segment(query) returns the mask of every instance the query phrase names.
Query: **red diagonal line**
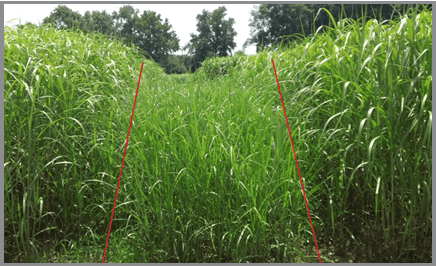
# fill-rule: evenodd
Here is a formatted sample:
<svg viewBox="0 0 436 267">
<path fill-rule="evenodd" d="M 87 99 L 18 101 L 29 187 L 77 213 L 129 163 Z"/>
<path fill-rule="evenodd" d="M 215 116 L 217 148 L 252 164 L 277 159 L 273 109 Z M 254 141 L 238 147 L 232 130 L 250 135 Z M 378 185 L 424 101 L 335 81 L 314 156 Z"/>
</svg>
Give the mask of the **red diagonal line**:
<svg viewBox="0 0 436 267">
<path fill-rule="evenodd" d="M 315 233 L 312 222 L 308 204 L 307 201 L 306 196 L 300 171 L 296 155 L 289 125 L 285 109 L 285 107 L 280 88 L 273 59 L 272 58 L 272 62 L 275 74 L 278 87 L 280 95 L 284 113 L 287 124 L 289 134 L 294 154 L 297 167 L 300 180 L 303 192 L 307 210 L 312 229 L 313 234 L 316 247 L 320 263 L 322 263 L 319 251 L 317 244 Z"/>
<path fill-rule="evenodd" d="M 138 92 L 143 68 L 143 63 L 142 61 L 141 69 L 138 82 L 137 89 L 133 106 L 131 118 L 127 137 L 124 154 L 121 167 L 118 183 L 115 196 L 112 213 L 107 237 L 105 249 L 102 262 L 104 264 L 106 252 L 108 244 L 110 233 L 113 218 L 117 197 L 123 168 L 126 153 L 129 136 L 133 118 L 137 97 Z"/>
</svg>

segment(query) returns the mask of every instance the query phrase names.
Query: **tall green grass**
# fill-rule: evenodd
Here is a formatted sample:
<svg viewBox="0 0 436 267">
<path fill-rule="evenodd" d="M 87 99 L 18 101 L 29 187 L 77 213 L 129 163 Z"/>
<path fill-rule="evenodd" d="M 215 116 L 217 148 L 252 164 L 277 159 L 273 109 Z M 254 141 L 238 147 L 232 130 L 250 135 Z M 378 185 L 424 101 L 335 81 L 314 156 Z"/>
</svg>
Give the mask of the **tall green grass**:
<svg viewBox="0 0 436 267">
<path fill-rule="evenodd" d="M 139 75 L 138 65 L 142 59 L 131 49 L 97 35 L 91 38 L 79 33 L 40 28 L 35 31 L 31 28 L 15 29 L 7 27 L 5 31 L 5 85 L 5 207 L 6 259 L 13 261 L 12 254 L 28 261 L 39 255 L 41 248 L 54 246 L 75 236 L 82 237 L 106 227 L 107 221 L 103 220 L 110 210 L 116 178 L 115 172 L 121 162 L 119 148 L 127 135 L 127 128 L 120 125 L 128 121 L 135 81 Z M 146 83 L 151 84 L 164 74 L 162 70 L 147 61 L 144 67 Z"/>
<path fill-rule="evenodd" d="M 301 169 L 307 175 L 311 176 L 314 183 L 322 185 L 322 189 L 311 198 L 323 203 L 323 223 L 325 230 L 331 233 L 334 243 L 341 244 L 348 238 L 354 239 L 358 251 L 365 251 L 368 261 L 422 261 L 430 258 L 431 238 L 431 182 L 432 78 L 432 43 L 432 12 L 417 13 L 412 9 L 399 21 L 355 21 L 347 19 L 332 23 L 336 26 L 323 35 L 316 34 L 290 50 L 285 48 L 275 53 L 268 51 L 247 60 L 243 80 L 251 80 L 252 84 L 266 83 L 267 74 L 273 73 L 266 60 L 271 57 L 277 62 L 278 75 L 287 96 L 288 116 L 294 118 L 290 124 L 300 127 L 300 158 L 304 159 Z M 275 87 L 271 79 L 270 86 Z"/>
<path fill-rule="evenodd" d="M 337 249 L 352 253 L 346 260 L 377 262 L 431 262 L 431 85 L 431 12 L 410 12 L 399 21 L 382 22 L 341 20 L 324 34 L 316 34 L 294 46 L 251 56 L 208 60 L 196 73 L 181 77 L 168 76 L 155 64 L 146 60 L 131 130 L 106 260 L 113 262 L 317 262 L 313 239 L 270 58 L 275 61 L 315 230 L 323 262 L 331 260 L 327 255 L 329 238 Z M 5 28 L 5 241 L 6 261 L 101 262 L 141 61 L 134 50 L 98 36 L 45 28 L 16 30 Z"/>
</svg>

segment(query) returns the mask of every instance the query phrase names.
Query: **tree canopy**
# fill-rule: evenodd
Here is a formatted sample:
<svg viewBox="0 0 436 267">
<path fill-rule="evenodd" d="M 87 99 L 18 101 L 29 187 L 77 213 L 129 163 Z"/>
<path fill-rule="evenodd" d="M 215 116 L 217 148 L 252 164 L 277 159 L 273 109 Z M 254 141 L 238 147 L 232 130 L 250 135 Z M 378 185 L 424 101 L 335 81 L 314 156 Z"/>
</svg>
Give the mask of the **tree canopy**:
<svg viewBox="0 0 436 267">
<path fill-rule="evenodd" d="M 90 32 L 95 33 L 99 32 L 106 35 L 115 35 L 115 29 L 114 25 L 113 16 L 105 11 L 101 11 L 103 12 L 97 11 L 92 11 L 92 14 L 90 11 L 86 11 L 84 15 L 80 19 L 80 28 L 85 34 Z"/>
<path fill-rule="evenodd" d="M 227 9 L 223 6 L 222 6 L 212 12 L 204 10 L 202 13 L 197 15 L 197 28 L 198 34 L 191 33 L 191 38 L 190 43 L 184 48 L 189 50 L 189 53 L 193 54 L 196 62 L 196 68 L 201 61 L 202 62 L 207 58 L 217 56 L 222 57 L 230 55 L 232 51 L 236 46 L 234 38 L 237 34 L 233 27 L 235 22 L 233 18 L 225 19 Z"/>
<path fill-rule="evenodd" d="M 61 29 L 66 28 L 70 29 L 73 28 L 75 29 L 80 28 L 79 23 L 79 19 L 80 21 L 81 17 L 80 13 L 74 11 L 64 5 L 60 5 L 54 9 L 50 14 L 50 16 L 43 19 L 43 24 L 51 23 L 51 24 L 57 28 Z"/>
</svg>

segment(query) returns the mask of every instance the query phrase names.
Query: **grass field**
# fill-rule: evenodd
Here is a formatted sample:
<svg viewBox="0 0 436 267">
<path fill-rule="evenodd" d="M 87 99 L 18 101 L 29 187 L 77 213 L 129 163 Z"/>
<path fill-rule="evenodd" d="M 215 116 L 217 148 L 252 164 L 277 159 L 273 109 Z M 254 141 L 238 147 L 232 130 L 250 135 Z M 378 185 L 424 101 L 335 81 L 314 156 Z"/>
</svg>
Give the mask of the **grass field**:
<svg viewBox="0 0 436 267">
<path fill-rule="evenodd" d="M 120 170 L 141 63 L 144 67 L 129 140 L 106 258 L 108 262 L 318 262 L 317 254 L 271 61 L 275 63 L 315 232 L 323 262 L 432 262 L 432 39 L 432 12 L 410 12 L 402 20 L 381 22 L 341 20 L 326 33 L 313 35 L 294 46 L 247 56 L 210 59 L 194 74 L 168 75 L 155 63 L 140 57 L 134 50 L 100 36 L 45 28 L 5 29 L 4 53 L 5 175 L 5 262 L 101 262 Z"/>
</svg>

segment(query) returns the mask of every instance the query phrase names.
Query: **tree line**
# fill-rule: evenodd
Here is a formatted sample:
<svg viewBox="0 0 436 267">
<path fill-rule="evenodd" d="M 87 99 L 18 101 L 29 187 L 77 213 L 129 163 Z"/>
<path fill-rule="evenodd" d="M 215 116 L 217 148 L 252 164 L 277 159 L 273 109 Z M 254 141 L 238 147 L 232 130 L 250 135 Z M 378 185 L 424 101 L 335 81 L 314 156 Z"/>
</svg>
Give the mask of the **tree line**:
<svg viewBox="0 0 436 267">
<path fill-rule="evenodd" d="M 207 57 L 225 57 L 231 55 L 236 46 L 234 39 L 237 34 L 234 28 L 235 20 L 231 18 L 225 19 L 227 10 L 224 5 L 210 12 L 205 10 L 196 16 L 197 24 L 197 33 L 191 33 L 189 42 L 184 46 L 180 47 L 180 40 L 167 19 L 162 20 L 161 15 L 153 11 L 145 11 L 141 12 L 130 5 L 126 5 L 111 14 L 105 11 L 86 11 L 84 15 L 74 11 L 64 5 L 59 5 L 43 20 L 42 25 L 50 24 L 59 29 L 68 29 L 79 30 L 85 33 L 100 33 L 113 40 L 117 39 L 128 45 L 134 45 L 142 55 L 152 59 L 163 67 L 167 73 L 183 73 L 195 71 Z M 251 9 L 250 28 L 250 36 L 244 43 L 244 50 L 251 45 L 255 45 L 257 53 L 266 48 L 289 44 L 316 32 L 323 32 L 327 26 L 332 27 L 332 18 L 336 21 L 345 18 L 356 20 L 363 19 L 376 19 L 380 21 L 396 19 L 409 9 L 419 5 L 407 4 L 261 4 Z M 187 52 L 183 55 L 173 55 L 180 50 Z M 243 50 L 236 53 L 243 54 Z"/>
</svg>

